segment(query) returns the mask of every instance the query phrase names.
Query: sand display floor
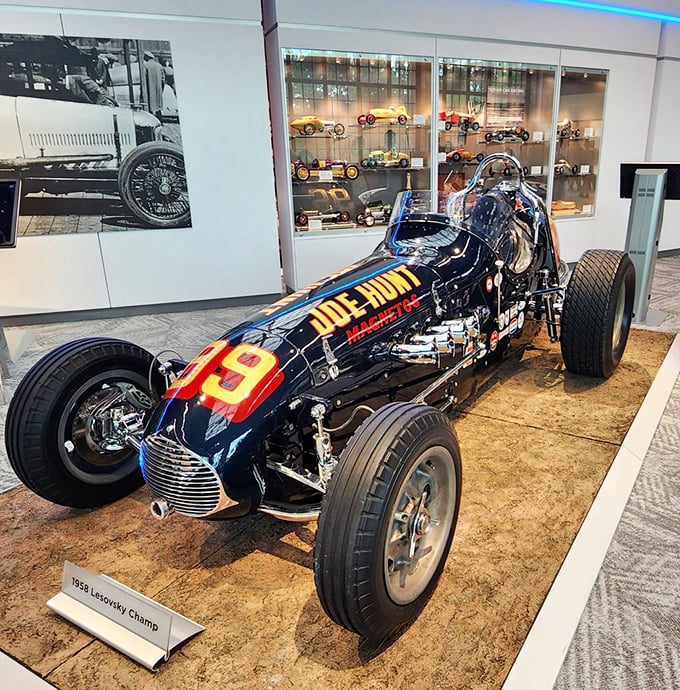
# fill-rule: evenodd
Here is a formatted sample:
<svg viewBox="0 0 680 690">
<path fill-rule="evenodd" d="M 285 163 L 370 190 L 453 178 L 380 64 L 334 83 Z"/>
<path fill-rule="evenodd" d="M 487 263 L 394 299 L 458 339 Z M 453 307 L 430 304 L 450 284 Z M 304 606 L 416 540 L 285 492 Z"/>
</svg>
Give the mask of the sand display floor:
<svg viewBox="0 0 680 690">
<path fill-rule="evenodd" d="M 558 347 L 540 339 L 519 363 L 509 363 L 486 385 L 481 394 L 452 417 L 461 444 L 464 480 L 460 518 L 451 553 L 440 586 L 420 619 L 397 641 L 385 650 L 375 650 L 327 620 L 315 595 L 312 569 L 314 524 L 285 524 L 261 515 L 224 523 L 205 523 L 175 515 L 161 524 L 150 518 L 145 490 L 97 511 L 75 511 L 49 504 L 20 487 L 0 496 L 0 535 L 3 557 L 0 563 L 0 648 L 60 688 L 71 690 L 98 688 L 500 688 L 553 579 L 673 338 L 667 334 L 633 330 L 623 363 L 607 382 L 568 375 L 563 368 Z M 207 627 L 153 674 L 51 613 L 44 603 L 59 590 L 64 559 L 112 577 Z"/>
</svg>

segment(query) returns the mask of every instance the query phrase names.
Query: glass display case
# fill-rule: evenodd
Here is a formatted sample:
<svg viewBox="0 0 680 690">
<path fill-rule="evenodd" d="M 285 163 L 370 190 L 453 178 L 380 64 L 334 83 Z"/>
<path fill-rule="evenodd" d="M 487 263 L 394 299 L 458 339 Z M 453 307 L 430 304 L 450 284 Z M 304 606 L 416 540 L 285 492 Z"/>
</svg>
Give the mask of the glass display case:
<svg viewBox="0 0 680 690">
<path fill-rule="evenodd" d="M 432 63 L 429 59 L 387 55 L 283 49 L 286 110 L 289 127 L 289 149 L 295 234 L 335 231 L 368 232 L 373 226 L 386 224 L 397 192 L 411 188 L 430 189 L 431 142 Z"/>
<path fill-rule="evenodd" d="M 550 148 L 553 137 L 553 109 L 556 73 L 556 67 L 521 63 L 441 58 L 439 62 L 439 111 L 437 115 L 438 139 L 438 188 L 440 192 L 456 191 L 464 187 L 478 164 L 486 155 L 502 151 L 510 153 L 520 161 L 528 180 L 547 198 L 548 179 L 552 169 L 550 162 Z M 490 178 L 515 175 L 513 170 L 493 167 L 486 173 Z"/>
<path fill-rule="evenodd" d="M 597 174 L 598 174 L 604 103 L 607 75 L 606 70 L 585 70 L 581 68 L 563 68 L 561 74 L 558 120 L 556 128 L 556 139 L 551 212 L 557 216 L 589 216 L 594 214 Z"/>
</svg>

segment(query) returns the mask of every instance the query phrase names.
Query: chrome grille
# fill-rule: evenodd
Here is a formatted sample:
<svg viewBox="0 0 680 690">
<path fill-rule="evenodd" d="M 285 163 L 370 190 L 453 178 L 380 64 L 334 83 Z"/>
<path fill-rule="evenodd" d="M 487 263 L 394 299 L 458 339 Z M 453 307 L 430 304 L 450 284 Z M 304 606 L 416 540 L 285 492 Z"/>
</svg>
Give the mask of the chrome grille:
<svg viewBox="0 0 680 690">
<path fill-rule="evenodd" d="M 158 434 L 146 436 L 142 443 L 141 454 L 141 467 L 144 478 L 154 498 L 162 498 L 178 513 L 193 517 L 205 517 L 235 503 L 226 496 L 216 471 L 202 458 L 174 440 Z"/>
</svg>

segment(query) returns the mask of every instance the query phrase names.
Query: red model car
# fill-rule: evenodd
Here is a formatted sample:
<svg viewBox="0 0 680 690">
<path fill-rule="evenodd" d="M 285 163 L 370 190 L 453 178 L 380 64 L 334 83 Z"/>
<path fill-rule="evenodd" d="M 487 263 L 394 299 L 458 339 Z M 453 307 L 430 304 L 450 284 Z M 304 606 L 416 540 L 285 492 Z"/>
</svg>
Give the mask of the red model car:
<svg viewBox="0 0 680 690">
<path fill-rule="evenodd" d="M 454 125 L 458 125 L 462 129 L 466 131 L 471 128 L 476 131 L 480 126 L 473 115 L 469 113 L 461 113 L 453 110 L 451 111 L 439 111 L 439 120 L 445 122 L 445 128 L 448 132 Z"/>
</svg>

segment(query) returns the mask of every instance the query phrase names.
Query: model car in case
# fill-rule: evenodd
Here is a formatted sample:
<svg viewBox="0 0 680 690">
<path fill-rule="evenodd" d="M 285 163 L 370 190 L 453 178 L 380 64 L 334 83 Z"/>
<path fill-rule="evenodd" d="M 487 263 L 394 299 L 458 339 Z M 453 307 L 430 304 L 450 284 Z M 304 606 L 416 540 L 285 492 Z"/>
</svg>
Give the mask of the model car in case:
<svg viewBox="0 0 680 690">
<path fill-rule="evenodd" d="M 392 106 L 388 108 L 380 108 L 372 109 L 363 114 L 359 115 L 357 119 L 360 125 L 372 125 L 378 122 L 386 122 L 392 124 L 397 124 L 406 125 L 411 118 L 407 112 L 405 106 Z"/>
<path fill-rule="evenodd" d="M 554 172 L 556 175 L 571 174 L 576 175 L 579 171 L 579 166 L 575 165 L 571 165 L 568 160 L 564 159 L 560 159 L 554 166 Z"/>
<path fill-rule="evenodd" d="M 462 148 L 459 148 L 446 153 L 446 160 L 450 162 L 457 163 L 462 161 L 467 162 L 475 161 L 480 162 L 484 157 L 483 153 L 474 154 L 466 149 Z"/>
<path fill-rule="evenodd" d="M 371 227 L 377 223 L 387 223 L 393 207 L 389 204 L 385 204 L 380 200 L 376 200 L 366 204 L 364 211 L 360 212 L 356 217 L 357 224 Z"/>
<path fill-rule="evenodd" d="M 398 167 L 405 168 L 409 167 L 411 159 L 408 154 L 394 150 L 385 151 L 381 150 L 372 150 L 366 157 L 361 160 L 361 166 L 365 168 L 386 167 Z"/>
<path fill-rule="evenodd" d="M 570 119 L 566 119 L 557 123 L 557 132 L 560 138 L 576 138 L 580 137 L 581 133 L 580 128 L 576 127 Z"/>
<path fill-rule="evenodd" d="M 314 159 L 310 165 L 305 164 L 302 160 L 298 159 L 291 164 L 291 173 L 294 178 L 301 181 L 305 181 L 313 176 L 318 177 L 319 171 L 324 170 L 330 171 L 334 177 L 346 178 L 352 180 L 356 179 L 359 174 L 359 168 L 355 165 L 350 163 L 346 160 L 328 159 Z"/>
<path fill-rule="evenodd" d="M 315 209 L 304 210 L 296 211 L 295 216 L 296 225 L 303 226 L 308 226 L 310 217 L 326 222 L 336 223 L 349 221 L 351 217 L 349 211 L 339 211 L 330 206 L 329 208 L 323 211 Z"/>
<path fill-rule="evenodd" d="M 327 132 L 332 135 L 341 136 L 345 133 L 345 128 L 343 124 L 330 120 L 323 120 L 314 115 L 309 115 L 294 119 L 290 123 L 290 127 L 303 135 L 310 136 L 318 132 L 322 133 Z"/>
<path fill-rule="evenodd" d="M 443 412 L 472 395 L 506 357 L 522 352 L 544 324 L 551 339 L 559 340 L 568 371 L 596 377 L 610 377 L 621 359 L 629 332 L 635 284 L 634 267 L 628 255 L 614 250 L 588 250 L 571 273 L 560 259 L 554 227 L 541 198 L 526 184 L 519 161 L 505 154 L 494 154 L 481 162 L 467 187 L 449 196 L 444 214 L 428 192 L 400 192 L 383 240 L 370 256 L 261 310 L 211 343 L 191 361 L 160 360 L 130 342 L 93 337 L 61 346 L 37 362 L 18 385 L 7 414 L 6 443 L 11 465 L 28 488 L 52 502 L 79 508 L 94 508 L 126 495 L 145 481 L 152 497 L 150 511 L 174 530 L 172 512 L 200 519 L 236 518 L 258 511 L 289 521 L 318 520 L 313 574 L 320 602 L 333 621 L 372 640 L 391 639 L 420 614 L 441 576 L 454 535 L 462 491 L 460 450 L 450 421 Z M 497 160 L 516 169 L 513 178 L 489 188 L 484 167 Z"/>
<path fill-rule="evenodd" d="M 485 139 L 487 142 L 496 141 L 502 142 L 506 139 L 519 139 L 525 142 L 529 140 L 530 136 L 529 132 L 523 127 L 518 125 L 513 127 L 503 128 L 494 130 L 485 134 Z"/>
<path fill-rule="evenodd" d="M 464 131 L 471 129 L 475 131 L 479 129 L 480 125 L 475 119 L 474 115 L 467 113 L 461 113 L 453 110 L 451 111 L 439 111 L 439 120 L 445 122 L 445 130 L 450 130 L 453 126 L 457 126 Z"/>
</svg>

